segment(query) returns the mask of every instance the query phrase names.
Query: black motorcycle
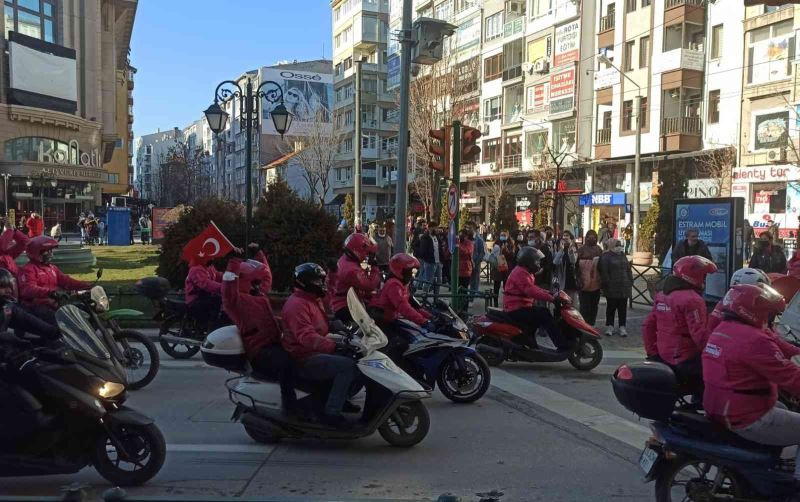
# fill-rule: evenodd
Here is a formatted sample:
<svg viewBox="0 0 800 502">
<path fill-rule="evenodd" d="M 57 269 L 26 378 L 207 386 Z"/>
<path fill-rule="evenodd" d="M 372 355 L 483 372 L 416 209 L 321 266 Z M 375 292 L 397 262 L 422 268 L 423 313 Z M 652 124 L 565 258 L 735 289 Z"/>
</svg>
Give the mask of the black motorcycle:
<svg viewBox="0 0 800 502">
<path fill-rule="evenodd" d="M 109 352 L 105 344 L 99 339 L 79 308 L 73 305 L 67 305 L 57 310 L 56 317 L 63 338 L 51 346 L 45 346 L 4 333 L 0 334 L 0 398 L 4 404 L 0 419 L 0 477 L 64 474 L 72 474 L 91 464 L 105 479 L 116 485 L 125 486 L 144 484 L 158 473 L 165 460 L 166 448 L 163 436 L 151 418 L 125 406 L 127 378 L 125 368 Z"/>
</svg>

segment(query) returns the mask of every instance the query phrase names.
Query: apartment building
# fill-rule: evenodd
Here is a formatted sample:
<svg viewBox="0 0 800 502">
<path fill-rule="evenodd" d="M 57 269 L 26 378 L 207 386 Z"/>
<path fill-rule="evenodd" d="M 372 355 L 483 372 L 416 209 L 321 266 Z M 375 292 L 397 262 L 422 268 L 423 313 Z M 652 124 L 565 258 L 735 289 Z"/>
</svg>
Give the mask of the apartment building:
<svg viewBox="0 0 800 502">
<path fill-rule="evenodd" d="M 389 0 L 332 0 L 331 5 L 333 16 L 333 80 L 334 96 L 333 115 L 334 127 L 342 136 L 334 167 L 333 181 L 334 205 L 341 205 L 347 194 L 352 194 L 354 189 L 355 149 L 361 147 L 362 199 L 362 220 L 376 219 L 380 212 L 388 214 L 393 211 L 395 197 L 397 136 L 399 117 L 395 93 L 389 91 L 387 72 L 389 33 Z M 356 65 L 359 60 L 362 68 L 361 116 L 362 138 L 355 138 L 355 95 Z"/>
</svg>

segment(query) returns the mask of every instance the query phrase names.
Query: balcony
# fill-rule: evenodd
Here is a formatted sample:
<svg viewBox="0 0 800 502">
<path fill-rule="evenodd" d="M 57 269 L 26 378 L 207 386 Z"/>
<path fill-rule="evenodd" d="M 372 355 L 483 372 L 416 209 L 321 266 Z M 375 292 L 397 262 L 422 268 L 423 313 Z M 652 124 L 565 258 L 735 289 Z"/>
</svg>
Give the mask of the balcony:
<svg viewBox="0 0 800 502">
<path fill-rule="evenodd" d="M 691 49 L 678 48 L 663 52 L 659 57 L 654 58 L 653 65 L 653 73 L 663 73 L 675 70 L 691 70 L 700 72 L 704 71 L 705 56 L 704 51 Z"/>
<path fill-rule="evenodd" d="M 701 146 L 700 141 L 702 130 L 701 120 L 699 116 L 678 116 L 676 117 L 667 117 L 662 119 L 661 130 L 661 147 L 662 151 L 690 151 L 699 150 Z"/>
<path fill-rule="evenodd" d="M 595 145 L 603 145 L 610 144 L 611 140 L 611 128 L 604 128 L 596 130 L 596 134 Z"/>
<path fill-rule="evenodd" d="M 525 26 L 524 17 L 522 17 L 506 22 L 504 25 L 503 33 L 505 38 L 511 37 L 518 34 L 523 33 Z"/>
<path fill-rule="evenodd" d="M 704 0 L 666 0 L 665 4 L 665 8 L 668 9 L 677 7 L 684 6 L 698 7 L 704 5 Z"/>
<path fill-rule="evenodd" d="M 503 160 L 502 168 L 505 170 L 521 170 L 522 166 L 522 154 L 517 154 L 513 155 L 504 155 Z"/>
<path fill-rule="evenodd" d="M 615 14 L 610 14 L 600 18 L 600 28 L 599 32 L 601 33 L 607 31 L 615 29 Z"/>
<path fill-rule="evenodd" d="M 706 16 L 705 0 L 665 0 L 663 25 L 666 27 L 682 24 L 686 22 L 697 24 L 704 24 Z"/>
<path fill-rule="evenodd" d="M 613 12 L 600 18 L 600 28 L 598 34 L 598 39 L 597 41 L 598 47 L 609 47 L 614 45 L 615 13 Z"/>
</svg>

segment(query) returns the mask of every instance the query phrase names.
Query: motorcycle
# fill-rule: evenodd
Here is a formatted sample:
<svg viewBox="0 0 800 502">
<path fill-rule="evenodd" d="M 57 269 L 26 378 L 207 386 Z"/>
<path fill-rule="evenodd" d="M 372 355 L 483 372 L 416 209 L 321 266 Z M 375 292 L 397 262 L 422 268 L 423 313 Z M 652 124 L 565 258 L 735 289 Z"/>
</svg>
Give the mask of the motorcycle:
<svg viewBox="0 0 800 502">
<path fill-rule="evenodd" d="M 653 435 L 647 440 L 638 462 L 647 483 L 655 480 L 655 493 L 657 502 L 686 501 L 734 500 L 751 501 L 784 500 L 797 493 L 798 485 L 793 476 L 794 460 L 781 459 L 782 447 L 769 446 L 748 441 L 725 428 L 712 422 L 703 414 L 676 409 L 675 403 L 679 401 L 681 392 L 678 380 L 670 367 L 659 362 L 646 361 L 621 365 L 612 376 L 613 391 L 618 401 L 627 409 L 643 418 L 652 420 L 651 428 Z"/>
<path fill-rule="evenodd" d="M 96 284 L 92 288 L 71 293 L 57 293 L 56 298 L 60 306 L 75 302 L 80 310 L 85 313 L 91 325 L 98 330 L 112 357 L 121 363 L 126 370 L 128 379 L 128 389 L 137 391 L 152 382 L 158 372 L 160 365 L 159 353 L 152 341 L 143 333 L 130 329 L 122 329 L 117 320 L 143 317 L 143 312 L 132 309 L 122 309 L 110 310 L 110 301 L 104 289 Z M 97 271 L 97 281 L 102 277 L 102 268 Z"/>
<path fill-rule="evenodd" d="M 99 474 L 114 485 L 127 486 L 144 484 L 158 473 L 165 461 L 166 449 L 164 438 L 152 419 L 124 405 L 127 395 L 125 370 L 87 322 L 84 314 L 76 305 L 65 305 L 56 312 L 56 319 L 63 336 L 54 346 L 37 346 L 8 333 L 0 333 L 0 393 L 4 407 L 0 417 L 0 477 L 64 474 L 76 473 L 86 466 L 93 466 Z"/>
<path fill-rule="evenodd" d="M 393 361 L 412 377 L 433 389 L 438 382 L 439 388 L 448 399 L 457 403 L 471 403 L 481 398 L 489 388 L 491 379 L 490 369 L 486 361 L 473 347 L 469 346 L 469 339 L 466 333 L 466 324 L 446 306 L 452 316 L 448 315 L 444 305 L 429 310 L 433 316 L 431 320 L 433 330 L 428 330 L 402 318 L 394 322 L 391 328 L 394 338 L 412 340 L 407 349 L 400 355 L 389 349 Z M 459 333 L 458 337 L 453 335 Z"/>
<path fill-rule="evenodd" d="M 149 277 L 136 281 L 135 290 L 152 301 L 156 309 L 154 319 L 161 322 L 158 337 L 160 346 L 167 354 L 176 359 L 189 359 L 199 352 L 204 339 L 209 331 L 207 326 L 188 315 L 188 310 L 184 299 L 175 295 L 169 296 L 170 288 L 169 283 L 165 278 L 157 277 Z"/>
<path fill-rule="evenodd" d="M 475 338 L 474 342 L 478 351 L 491 366 L 498 366 L 506 360 L 513 361 L 540 362 L 559 362 L 567 360 L 575 368 L 586 372 L 599 365 L 603 357 L 603 349 L 599 341 L 600 335 L 593 327 L 586 322 L 574 307 L 570 298 L 565 292 L 559 291 L 556 295 L 556 307 L 555 318 L 558 328 L 565 334 L 569 344 L 565 350 L 557 350 L 539 346 L 536 340 L 536 333 L 530 333 L 530 327 L 519 326 L 503 309 L 490 308 L 487 315 L 476 318 L 472 323 Z M 538 330 L 546 336 L 544 329 Z"/>
<path fill-rule="evenodd" d="M 225 381 L 229 396 L 235 407 L 232 419 L 241 421 L 247 434 L 256 441 L 262 443 L 273 443 L 285 438 L 355 439 L 368 436 L 377 431 L 391 446 L 410 447 L 425 439 L 430 426 L 430 418 L 422 399 L 430 397 L 431 391 L 425 388 L 399 368 L 384 354 L 376 350 L 386 345 L 388 339 L 368 315 L 352 288 L 347 297 L 349 310 L 358 328 L 358 334 L 346 331 L 339 335 L 358 355 L 357 367 L 365 379 L 366 397 L 363 411 L 359 421 L 347 427 L 336 427 L 318 422 L 307 413 L 316 414 L 323 405 L 327 388 L 305 382 L 297 382 L 298 399 L 297 406 L 303 414 L 287 414 L 281 408 L 281 397 L 278 382 L 252 371 L 245 357 L 241 339 L 235 326 L 223 327 L 209 334 L 201 349 L 203 358 L 207 364 L 236 372 L 241 375 Z"/>
</svg>

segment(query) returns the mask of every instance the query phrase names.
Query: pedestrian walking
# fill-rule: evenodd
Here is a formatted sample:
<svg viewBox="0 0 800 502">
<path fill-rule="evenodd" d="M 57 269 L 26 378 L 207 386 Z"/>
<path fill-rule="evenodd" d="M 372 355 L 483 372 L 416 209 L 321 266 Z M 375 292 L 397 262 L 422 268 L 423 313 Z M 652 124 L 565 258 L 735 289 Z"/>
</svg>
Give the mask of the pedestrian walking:
<svg viewBox="0 0 800 502">
<path fill-rule="evenodd" d="M 578 279 L 580 312 L 585 321 L 591 325 L 596 324 L 598 309 L 601 293 L 601 284 L 598 266 L 600 257 L 604 251 L 598 244 L 598 236 L 594 230 L 588 230 L 584 238 L 584 243 L 577 251 L 577 263 L 578 273 L 576 277 Z"/>
<path fill-rule="evenodd" d="M 60 243 L 62 239 L 62 235 L 61 224 L 57 222 L 52 228 L 51 227 L 50 234 L 51 238 L 56 239 Z"/>
<path fill-rule="evenodd" d="M 700 256 L 712 261 L 713 259 L 707 245 L 703 240 L 699 239 L 699 228 L 688 228 L 684 234 L 684 239 L 675 245 L 672 254 L 672 262 L 674 263 L 684 256 Z"/>
<path fill-rule="evenodd" d="M 104 245 L 106 237 L 106 224 L 103 218 L 99 218 L 98 225 L 97 223 L 98 235 L 99 245 Z"/>
<path fill-rule="evenodd" d="M 490 267 L 490 275 L 493 282 L 493 289 L 495 301 L 495 306 L 499 306 L 499 292 L 507 280 L 511 269 L 515 266 L 515 259 L 516 255 L 513 242 L 509 240 L 509 235 L 507 230 L 501 230 L 498 239 L 493 246 L 492 252 L 487 256 L 486 260 Z"/>
<path fill-rule="evenodd" d="M 630 255 L 632 251 L 632 244 L 633 230 L 632 223 L 629 223 L 622 232 L 625 243 L 625 254 Z"/>
<path fill-rule="evenodd" d="M 744 259 L 749 261 L 752 255 L 753 245 L 753 241 L 755 240 L 755 236 L 753 228 L 750 223 L 749 220 L 745 219 L 744 222 L 743 232 L 744 236 Z"/>
<path fill-rule="evenodd" d="M 43 220 L 39 214 L 35 212 L 32 212 L 29 218 L 26 220 L 25 225 L 28 231 L 28 236 L 32 238 L 38 236 L 43 235 L 44 231 L 44 224 Z"/>
<path fill-rule="evenodd" d="M 749 267 L 759 269 L 766 273 L 776 273 L 785 274 L 787 271 L 787 261 L 782 247 L 773 243 L 773 235 L 768 231 L 763 231 L 760 235 L 755 247 L 753 255 L 749 263 Z"/>
<path fill-rule="evenodd" d="M 606 315 L 606 336 L 612 336 L 614 332 L 614 322 L 616 313 L 618 324 L 618 333 L 622 338 L 627 336 L 626 326 L 628 301 L 631 296 L 633 279 L 631 268 L 621 243 L 618 239 L 613 238 L 608 240 L 608 250 L 601 255 L 598 266 L 601 282 L 601 287 L 607 302 Z"/>
<path fill-rule="evenodd" d="M 424 218 L 418 217 L 415 225 L 412 230 L 410 248 L 412 254 L 419 259 L 418 255 L 420 248 L 420 238 L 425 231 L 426 226 L 426 222 Z M 433 222 L 430 223 L 433 225 Z"/>
<path fill-rule="evenodd" d="M 570 297 L 574 305 L 578 305 L 578 290 L 576 276 L 577 252 L 578 251 L 573 234 L 566 229 L 562 234 L 561 240 L 557 242 L 556 251 L 553 257 L 553 264 L 555 276 L 558 282 L 559 288 L 566 292 Z"/>
<path fill-rule="evenodd" d="M 603 225 L 598 233 L 598 241 L 604 250 L 610 249 L 608 245 L 611 238 L 613 240 L 616 229 L 616 223 L 611 220 L 604 220 Z"/>
<path fill-rule="evenodd" d="M 473 269 L 473 265 L 474 243 L 471 238 L 471 231 L 465 228 L 459 232 L 458 252 L 459 260 L 458 265 L 459 289 L 469 289 L 470 281 Z"/>
<path fill-rule="evenodd" d="M 469 289 L 472 291 L 476 292 L 480 291 L 481 271 L 481 267 L 486 255 L 486 245 L 479 228 L 476 230 L 474 223 L 470 226 L 474 236 L 473 242 L 474 246 L 473 261 L 473 269 Z"/>
<path fill-rule="evenodd" d="M 442 255 L 436 225 L 433 221 L 428 228 L 420 237 L 420 241 L 418 247 L 417 257 L 421 263 L 421 267 L 419 278 L 424 282 L 422 286 L 423 290 L 427 292 L 433 288 L 434 295 L 439 295 L 439 287 L 442 282 Z"/>
<path fill-rule="evenodd" d="M 393 241 L 390 235 L 388 235 L 384 225 L 376 226 L 376 231 L 374 239 L 378 248 L 376 255 L 376 259 L 379 267 L 382 271 L 386 272 L 388 269 L 389 260 L 394 253 L 393 246 Z"/>
<path fill-rule="evenodd" d="M 142 244 L 148 244 L 149 242 L 150 229 L 148 225 L 148 219 L 146 215 L 142 215 L 139 219 L 138 224 L 139 222 L 140 234 L 140 239 Z"/>
</svg>

